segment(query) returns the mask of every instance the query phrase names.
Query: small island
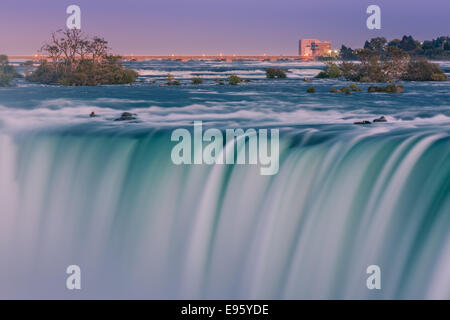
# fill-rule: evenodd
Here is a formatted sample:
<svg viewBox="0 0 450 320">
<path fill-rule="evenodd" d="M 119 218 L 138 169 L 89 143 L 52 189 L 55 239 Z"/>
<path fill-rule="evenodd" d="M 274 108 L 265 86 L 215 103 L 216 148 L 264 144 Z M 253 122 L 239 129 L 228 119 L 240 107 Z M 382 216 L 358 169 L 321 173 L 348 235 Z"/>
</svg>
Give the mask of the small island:
<svg viewBox="0 0 450 320">
<path fill-rule="evenodd" d="M 126 84 L 133 83 L 136 79 L 138 75 L 136 71 L 123 67 L 120 56 L 115 56 L 109 53 L 108 42 L 102 38 L 98 37 L 94 37 L 90 38 L 78 29 L 67 29 L 58 31 L 52 34 L 51 40 L 42 47 L 41 51 L 47 55 L 47 59 L 41 61 L 40 65 L 26 77 L 27 81 L 52 85 L 75 86 L 90 86 L 120 84 Z"/>
<path fill-rule="evenodd" d="M 318 74 L 316 78 L 340 78 L 356 82 L 380 82 L 411 81 L 447 81 L 448 79 L 444 72 L 437 64 L 429 62 L 425 57 L 410 54 L 395 42 L 389 42 L 384 38 L 373 38 L 365 44 L 363 49 L 353 50 L 346 48 L 341 54 L 342 61 L 340 63 L 326 62 L 326 69 Z M 346 61 L 345 56 L 350 56 L 359 61 L 358 63 Z M 348 50 L 352 50 L 352 55 L 347 52 Z"/>
</svg>

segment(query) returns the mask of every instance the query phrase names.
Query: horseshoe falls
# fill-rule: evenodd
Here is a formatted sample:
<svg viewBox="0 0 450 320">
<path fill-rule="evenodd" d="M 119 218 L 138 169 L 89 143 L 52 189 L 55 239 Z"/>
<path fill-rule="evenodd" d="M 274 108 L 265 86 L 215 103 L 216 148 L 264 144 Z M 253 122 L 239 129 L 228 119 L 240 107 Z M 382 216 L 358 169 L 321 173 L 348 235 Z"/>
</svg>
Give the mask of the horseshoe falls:
<svg viewBox="0 0 450 320">
<path fill-rule="evenodd" d="M 405 83 L 405 94 L 369 94 L 365 84 L 362 92 L 348 96 L 328 93 L 337 80 L 315 80 L 316 94 L 305 93 L 309 85 L 298 79 L 320 70 L 320 64 L 277 62 L 290 71 L 290 78 L 283 80 L 261 80 L 260 75 L 267 62 L 236 62 L 228 63 L 151 61 L 130 64 L 141 73 L 141 82 L 132 86 L 75 87 L 71 88 L 33 85 L 21 80 L 17 87 L 0 88 L 0 298 L 85 299 L 101 298 L 176 299 L 450 299 L 450 99 L 448 83 Z M 260 165 L 175 165 L 171 159 L 172 148 L 171 133 L 178 128 L 192 129 L 195 120 L 202 120 L 206 128 L 279 128 L 279 172 L 271 176 L 260 175 Z M 219 86 L 213 82 L 198 86 L 190 85 L 192 75 L 207 77 L 212 74 L 237 73 L 253 81 L 239 86 Z M 81 268 L 81 290 L 70 291 L 66 289 L 67 269 L 72 264 Z M 181 87 L 160 87 L 152 82 L 175 69 L 180 70 Z M 374 265 L 380 268 L 381 289 L 369 290 L 367 268 Z M 377 118 L 383 114 L 389 122 L 360 126 L 353 124 L 356 120 Z M 124 110 L 136 114 L 137 121 L 114 121 Z M 91 110 L 99 117 L 89 118 Z"/>
</svg>

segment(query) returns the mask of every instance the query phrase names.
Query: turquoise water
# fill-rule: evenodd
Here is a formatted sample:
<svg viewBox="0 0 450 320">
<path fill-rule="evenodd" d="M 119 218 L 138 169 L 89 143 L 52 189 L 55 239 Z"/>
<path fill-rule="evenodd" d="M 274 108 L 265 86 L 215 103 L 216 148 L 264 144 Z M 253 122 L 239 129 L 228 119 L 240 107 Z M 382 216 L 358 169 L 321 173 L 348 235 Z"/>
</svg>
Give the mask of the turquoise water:
<svg viewBox="0 0 450 320">
<path fill-rule="evenodd" d="M 79 87 L 48 87 L 19 81 L 16 87 L 0 89 L 0 297 L 39 298 L 289 298 L 385 299 L 389 298 L 450 299 L 450 83 L 404 83 L 405 94 L 368 94 L 364 83 L 363 92 L 350 95 L 328 93 L 330 88 L 349 84 L 338 80 L 313 80 L 317 93 L 307 94 L 305 89 L 312 84 L 302 79 L 316 75 L 322 65 L 314 63 L 280 62 L 181 62 L 153 61 L 128 64 L 140 73 L 139 83 L 129 86 Z M 226 128 L 278 128 L 280 132 L 280 170 L 275 176 L 260 176 L 258 165 L 174 165 L 171 160 L 170 132 L 179 127 L 192 128 L 194 120 L 202 120 L 205 127 Z M 65 289 L 66 267 L 72 264 L 80 265 L 82 272 L 82 290 L 74 293 Z M 366 269 L 370 264 L 381 267 L 382 290 L 368 290 Z M 238 86 L 217 85 L 211 79 L 235 73 L 252 81 Z M 288 68 L 287 80 L 265 80 L 264 68 L 274 65 Z M 383 114 L 389 122 L 362 126 L 352 125 L 357 120 L 371 120 Z M 169 71 L 182 82 L 180 87 L 160 86 Z M 113 121 L 124 111 L 137 113 L 137 120 L 132 122 Z M 205 77 L 205 84 L 193 86 L 189 79 L 198 75 Z M 450 73 L 450 65 L 444 62 L 441 67 Z M 93 111 L 99 116 L 92 119 L 88 115 Z"/>
</svg>

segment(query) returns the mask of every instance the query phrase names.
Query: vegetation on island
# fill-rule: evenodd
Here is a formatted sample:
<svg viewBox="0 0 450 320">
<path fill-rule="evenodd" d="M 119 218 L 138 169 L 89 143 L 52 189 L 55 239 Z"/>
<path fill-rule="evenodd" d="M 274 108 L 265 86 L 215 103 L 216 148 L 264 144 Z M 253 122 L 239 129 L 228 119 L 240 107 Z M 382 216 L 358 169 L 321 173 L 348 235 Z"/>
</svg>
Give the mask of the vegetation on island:
<svg viewBox="0 0 450 320">
<path fill-rule="evenodd" d="M 448 78 L 438 65 L 430 62 L 423 58 L 411 57 L 407 51 L 403 50 L 402 46 L 397 46 L 388 44 L 385 38 L 372 38 L 370 42 L 366 42 L 365 48 L 352 52 L 359 63 L 350 62 L 345 60 L 338 64 L 334 62 L 327 62 L 325 70 L 318 74 L 316 78 L 341 78 L 356 82 L 384 82 L 407 81 L 446 81 Z M 344 51 L 349 50 L 346 47 Z"/>
<path fill-rule="evenodd" d="M 382 55 L 385 47 L 395 47 L 400 49 L 407 53 L 411 58 L 425 58 L 433 60 L 445 60 L 450 59 L 450 37 L 446 36 L 442 36 L 432 40 L 428 40 L 421 42 L 416 40 L 411 36 L 405 36 L 400 39 L 395 39 L 389 42 L 383 37 L 374 38 L 365 42 L 364 49 L 375 51 Z M 347 61 L 352 60 L 358 60 L 357 53 L 360 49 L 353 50 L 352 48 L 342 45 L 340 52 L 340 59 Z"/>
<path fill-rule="evenodd" d="M 311 86 L 307 88 L 306 92 L 309 93 L 315 93 L 315 87 L 313 86 Z"/>
<path fill-rule="evenodd" d="M 198 84 L 202 84 L 203 82 L 203 78 L 199 77 L 193 77 L 192 80 L 192 84 L 196 85 Z"/>
<path fill-rule="evenodd" d="M 331 62 L 326 62 L 325 65 L 326 65 L 326 69 L 325 70 L 320 72 L 316 77 L 319 78 L 337 78 L 341 76 L 341 71 L 340 69 L 335 63 Z"/>
<path fill-rule="evenodd" d="M 243 81 L 244 80 L 240 77 L 234 74 L 228 77 L 228 83 L 231 85 L 237 85 Z"/>
<path fill-rule="evenodd" d="M 332 88 L 330 90 L 331 93 L 340 93 L 351 94 L 351 92 L 360 92 L 363 90 L 360 88 L 355 84 L 352 84 L 347 87 L 341 87 L 340 89 Z"/>
<path fill-rule="evenodd" d="M 270 79 L 278 79 L 285 78 L 287 77 L 286 72 L 284 69 L 271 67 L 266 69 L 266 77 Z"/>
<path fill-rule="evenodd" d="M 404 92 L 404 88 L 402 85 L 390 84 L 386 86 L 369 86 L 368 88 L 368 92 L 371 93 L 379 92 L 390 93 L 402 93 Z"/>
<path fill-rule="evenodd" d="M 11 81 L 15 78 L 18 78 L 22 76 L 20 74 L 16 72 L 15 68 L 11 65 L 9 63 L 8 57 L 5 55 L 0 55 L 0 87 L 4 87 L 9 86 L 11 85 Z"/>
<path fill-rule="evenodd" d="M 174 76 L 173 75 L 169 73 L 166 78 L 166 84 L 170 86 L 177 86 L 181 84 L 179 80 L 175 80 Z"/>
<path fill-rule="evenodd" d="M 39 66 L 31 73 L 26 78 L 28 81 L 54 85 L 77 86 L 89 86 L 113 84 L 126 84 L 134 82 L 138 75 L 136 71 L 130 69 L 124 68 L 121 62 L 121 57 L 112 55 L 109 51 L 108 42 L 102 38 L 96 37 L 90 38 L 78 29 L 67 29 L 58 31 L 52 34 L 51 40 L 42 47 L 41 51 L 47 55 L 48 59 L 41 61 Z"/>
</svg>

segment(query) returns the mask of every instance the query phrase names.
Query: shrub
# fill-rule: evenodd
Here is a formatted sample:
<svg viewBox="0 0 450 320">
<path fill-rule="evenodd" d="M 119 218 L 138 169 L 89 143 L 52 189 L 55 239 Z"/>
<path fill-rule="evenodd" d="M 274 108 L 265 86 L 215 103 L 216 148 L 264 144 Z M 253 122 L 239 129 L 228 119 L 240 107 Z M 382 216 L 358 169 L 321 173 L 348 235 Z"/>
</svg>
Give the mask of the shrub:
<svg viewBox="0 0 450 320">
<path fill-rule="evenodd" d="M 174 80 L 166 83 L 168 84 L 166 85 L 171 86 L 177 86 L 181 84 L 179 80 Z"/>
<path fill-rule="evenodd" d="M 325 70 L 320 72 L 316 77 L 317 78 L 337 78 L 341 76 L 341 71 L 338 65 L 334 63 L 330 62 L 329 62 L 324 65 L 326 65 L 326 69 Z"/>
<path fill-rule="evenodd" d="M 448 79 L 444 72 L 437 64 L 431 63 L 426 60 L 415 60 L 417 61 L 412 61 L 408 64 L 407 71 L 402 78 L 402 80 L 411 81 L 447 81 Z"/>
<path fill-rule="evenodd" d="M 334 63 L 327 63 L 327 71 L 329 78 L 338 78 L 341 74 L 341 72 L 338 66 Z"/>
<path fill-rule="evenodd" d="M 326 71 L 321 71 L 316 77 L 316 78 L 321 79 L 329 78 L 329 77 Z"/>
<path fill-rule="evenodd" d="M 287 78 L 286 72 L 284 69 L 278 68 L 267 68 L 266 71 L 266 77 L 271 79 L 278 78 Z"/>
<path fill-rule="evenodd" d="M 351 94 L 351 90 L 347 87 L 342 87 L 339 91 L 346 94 Z"/>
<path fill-rule="evenodd" d="M 353 91 L 362 91 L 361 87 L 360 89 L 356 84 L 350 84 L 349 87 L 350 90 Z"/>
<path fill-rule="evenodd" d="M 72 86 L 88 85 L 119 84 L 131 83 L 137 80 L 138 74 L 134 70 L 123 68 L 120 57 L 109 54 L 108 42 L 103 39 L 98 37 L 88 38 L 84 33 L 77 29 L 66 29 L 53 34 L 51 42 L 44 45 L 42 51 L 46 52 L 51 63 L 44 59 L 34 72 L 27 74 L 26 78 L 30 81 L 39 83 Z"/>
<path fill-rule="evenodd" d="M 48 84 L 52 84 L 68 86 L 90 86 L 112 84 L 125 84 L 134 82 L 138 75 L 134 70 L 122 68 L 124 67 L 114 58 L 95 64 L 91 61 L 85 60 L 80 61 L 77 67 L 72 70 L 64 65 L 60 64 L 49 63 L 45 61 L 42 62 L 33 73 L 26 77 L 28 81 Z"/>
<path fill-rule="evenodd" d="M 404 88 L 402 85 L 390 84 L 386 86 L 371 86 L 368 88 L 368 92 L 371 93 L 379 92 L 388 93 L 402 93 L 404 92 Z"/>
<path fill-rule="evenodd" d="M 203 78 L 199 77 L 193 77 L 192 80 L 192 84 L 196 85 L 198 84 L 202 84 L 203 82 Z"/>
<path fill-rule="evenodd" d="M 0 55 L 0 87 L 9 86 L 10 86 L 10 82 L 15 78 L 21 77 L 21 75 L 17 73 L 14 67 L 10 65 L 9 64 L 8 57 L 5 55 Z"/>
<path fill-rule="evenodd" d="M 306 92 L 309 93 L 315 93 L 315 89 L 314 86 L 311 86 L 307 88 Z"/>
<path fill-rule="evenodd" d="M 243 81 L 239 76 L 233 74 L 228 77 L 228 83 L 231 85 L 237 85 Z"/>
</svg>

